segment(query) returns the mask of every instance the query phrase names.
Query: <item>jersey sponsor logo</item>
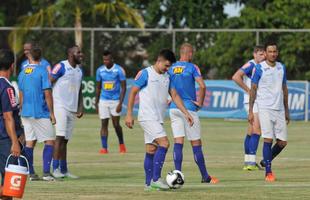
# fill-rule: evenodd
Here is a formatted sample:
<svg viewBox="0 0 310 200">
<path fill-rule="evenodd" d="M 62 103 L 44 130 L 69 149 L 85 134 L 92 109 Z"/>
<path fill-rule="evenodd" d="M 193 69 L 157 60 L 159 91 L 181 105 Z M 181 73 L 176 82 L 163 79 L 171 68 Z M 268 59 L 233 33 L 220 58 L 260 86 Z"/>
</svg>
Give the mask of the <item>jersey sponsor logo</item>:
<svg viewBox="0 0 310 200">
<path fill-rule="evenodd" d="M 57 74 L 57 73 L 60 69 L 61 68 L 61 64 L 59 63 L 55 65 L 52 71 L 52 74 Z"/>
<path fill-rule="evenodd" d="M 11 106 L 13 107 L 17 106 L 17 103 L 15 95 L 14 90 L 13 88 L 7 88 L 7 91 Z"/>
<path fill-rule="evenodd" d="M 112 90 L 113 90 L 115 86 L 115 82 L 113 81 L 108 81 L 103 83 L 103 89 L 105 90 L 109 90 L 107 91 Z"/>
<path fill-rule="evenodd" d="M 177 67 L 173 68 L 173 73 L 175 74 L 179 74 L 183 73 L 184 69 L 183 67 Z"/>
<path fill-rule="evenodd" d="M 25 74 L 29 74 L 33 73 L 34 69 L 33 67 L 27 67 L 25 70 Z"/>
</svg>

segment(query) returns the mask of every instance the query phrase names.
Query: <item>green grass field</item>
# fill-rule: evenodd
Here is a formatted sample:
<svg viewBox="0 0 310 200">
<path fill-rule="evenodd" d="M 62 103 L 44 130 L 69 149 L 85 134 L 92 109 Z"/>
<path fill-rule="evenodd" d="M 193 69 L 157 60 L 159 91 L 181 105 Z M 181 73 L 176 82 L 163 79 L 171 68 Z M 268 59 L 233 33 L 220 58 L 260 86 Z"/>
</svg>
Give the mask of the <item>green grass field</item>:
<svg viewBox="0 0 310 200">
<path fill-rule="evenodd" d="M 68 147 L 69 155 L 69 170 L 81 178 L 77 180 L 67 180 L 52 182 L 27 182 L 24 199 L 85 199 L 89 200 L 148 199 L 230 199 L 306 199 L 310 199 L 310 151 L 309 142 L 310 124 L 303 122 L 292 122 L 289 126 L 289 142 L 287 147 L 273 163 L 273 169 L 278 180 L 273 183 L 264 183 L 264 171 L 251 172 L 242 170 L 243 160 L 243 141 L 246 125 L 246 121 L 202 120 L 203 145 L 209 173 L 220 179 L 220 183 L 216 185 L 200 184 L 201 178 L 197 167 L 193 159 L 191 147 L 187 142 L 184 148 L 184 154 L 183 171 L 185 175 L 185 184 L 183 188 L 178 190 L 144 192 L 144 173 L 143 169 L 144 149 L 143 133 L 137 121 L 133 130 L 123 127 L 128 153 L 124 155 L 119 155 L 116 135 L 110 125 L 109 149 L 110 153 L 106 155 L 100 155 L 98 151 L 100 147 L 99 132 L 99 121 L 96 115 L 86 115 L 83 119 L 77 120 L 73 138 Z M 35 152 L 35 165 L 37 173 L 41 175 L 42 144 L 39 144 Z M 173 169 L 172 148 L 170 147 L 162 173 L 164 177 L 168 171 Z M 170 124 L 167 120 L 166 130 L 171 140 Z M 258 159 L 261 158 L 262 139 L 258 152 Z"/>
</svg>

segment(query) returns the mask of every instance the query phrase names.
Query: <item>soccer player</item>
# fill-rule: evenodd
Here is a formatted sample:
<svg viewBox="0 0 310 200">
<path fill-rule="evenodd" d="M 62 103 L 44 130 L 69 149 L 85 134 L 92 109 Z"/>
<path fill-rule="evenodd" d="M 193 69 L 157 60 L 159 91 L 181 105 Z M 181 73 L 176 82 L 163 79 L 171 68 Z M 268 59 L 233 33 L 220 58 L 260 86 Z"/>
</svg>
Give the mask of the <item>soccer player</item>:
<svg viewBox="0 0 310 200">
<path fill-rule="evenodd" d="M 27 66 L 28 66 L 30 59 L 30 51 L 32 47 L 32 46 L 36 45 L 38 45 L 31 41 L 27 41 L 29 42 L 25 42 L 23 47 L 24 51 L 24 54 L 27 59 L 25 59 L 21 64 L 21 68 L 20 66 L 21 71 Z M 44 58 L 40 58 L 40 65 L 41 65 L 47 68 L 47 69 L 50 74 L 51 70 L 51 66 L 49 62 L 45 59 Z"/>
<path fill-rule="evenodd" d="M 174 138 L 174 147 L 173 154 L 175 169 L 181 171 L 182 166 L 184 137 L 186 135 L 192 146 L 195 161 L 200 171 L 202 178 L 202 183 L 210 183 L 214 184 L 218 182 L 218 179 L 209 175 L 206 168 L 204 157 L 202 150 L 201 131 L 199 117 L 197 112 L 203 105 L 206 90 L 206 86 L 200 72 L 199 68 L 195 64 L 191 63 L 193 55 L 193 49 L 192 45 L 188 43 L 184 43 L 180 49 L 180 60 L 172 65 L 168 72 L 170 76 L 171 85 L 174 85 L 175 89 L 180 96 L 186 108 L 194 120 L 194 125 L 190 126 L 187 122 L 186 117 L 173 101 L 170 105 L 170 113 L 171 125 Z M 197 100 L 196 94 L 195 82 L 197 82 L 199 87 L 199 96 Z"/>
<path fill-rule="evenodd" d="M 236 71 L 232 78 L 244 91 L 244 107 L 247 113 L 249 113 L 249 94 L 251 86 L 251 78 L 256 64 L 257 64 L 265 60 L 265 53 L 264 46 L 259 45 L 254 47 L 253 55 L 253 59 L 244 64 L 240 69 Z M 254 115 L 254 119 L 253 124 L 248 123 L 248 128 L 246 136 L 244 142 L 244 153 L 245 151 L 244 160 L 244 165 L 243 170 L 258 170 L 259 168 L 256 162 L 256 154 L 259 142 L 261 132 L 259 123 L 258 112 L 258 108 L 256 103 L 254 103 L 253 111 Z"/>
<path fill-rule="evenodd" d="M 257 102 L 259 111 L 258 111 L 262 136 L 264 138 L 263 153 L 264 162 L 266 163 L 265 170 L 266 171 L 265 178 L 266 182 L 271 182 L 275 181 L 275 176 L 271 168 L 272 159 L 276 157 L 284 148 L 287 144 L 287 125 L 290 119 L 288 105 L 288 94 L 286 74 L 286 69 L 284 65 L 277 61 L 278 51 L 276 43 L 270 42 L 265 44 L 266 60 L 256 65 L 253 77 L 252 78 L 252 83 L 250 92 L 249 111 L 249 117 L 248 115 L 249 122 L 253 124 L 254 120 L 254 102 Z M 272 148 L 273 138 L 275 138 L 276 142 Z"/>
<path fill-rule="evenodd" d="M 96 88 L 96 107 L 99 112 L 99 116 L 101 120 L 101 139 L 102 147 L 98 153 L 104 154 L 108 154 L 108 128 L 109 118 L 111 117 L 115 131 L 117 135 L 119 142 L 119 153 L 126 153 L 126 148 L 124 143 L 122 127 L 120 125 L 120 116 L 122 108 L 122 104 L 125 96 L 126 90 L 126 77 L 124 69 L 119 65 L 114 63 L 111 53 L 112 52 L 106 51 L 103 54 L 103 64 L 97 69 L 96 74 L 97 87 Z M 98 100 L 100 95 L 100 101 Z"/>
<path fill-rule="evenodd" d="M 57 121 L 56 128 L 56 138 L 55 149 L 53 157 L 53 176 L 56 178 L 68 177 L 71 178 L 79 178 L 68 171 L 67 164 L 67 144 L 72 136 L 75 118 L 81 118 L 83 115 L 83 100 L 81 88 L 83 74 L 80 66 L 82 59 L 83 55 L 79 46 L 71 46 L 67 51 L 67 60 L 62 61 L 55 65 L 51 73 L 51 77 L 53 84 L 53 98 L 54 102 L 55 116 Z"/>
<path fill-rule="evenodd" d="M 7 200 L 12 199 L 11 197 L 3 196 L 2 193 L 2 188 L 4 181 L 5 169 L 6 161 L 10 153 L 14 156 L 19 156 L 21 152 L 20 146 L 18 142 L 18 138 L 23 132 L 21 125 L 21 121 L 19 115 L 19 109 L 14 88 L 8 79 L 9 79 L 13 71 L 14 61 L 14 56 L 12 52 L 8 50 L 1 49 L 0 52 L 0 128 L 0 170 L 1 176 L 0 195 L 0 199 Z"/>
<path fill-rule="evenodd" d="M 40 64 L 41 54 L 41 50 L 39 46 L 33 46 L 30 52 L 30 62 L 20 73 L 18 77 L 19 95 L 20 100 L 22 121 L 25 129 L 25 138 L 26 142 L 25 153 L 29 162 L 30 180 L 37 180 L 39 179 L 34 170 L 33 163 L 33 152 L 36 142 L 45 142 L 43 153 L 43 175 L 42 179 L 46 181 L 53 181 L 54 179 L 50 174 L 50 168 L 54 147 L 55 135 L 52 124 L 56 124 L 54 113 L 51 85 L 46 67 Z"/>
<path fill-rule="evenodd" d="M 163 126 L 165 113 L 166 112 L 168 95 L 170 94 L 172 99 L 184 115 L 184 117 L 191 127 L 193 124 L 193 119 L 184 106 L 173 85 L 170 84 L 169 76 L 167 72 L 172 63 L 176 61 L 174 53 L 169 50 L 165 49 L 160 51 L 155 64 L 140 71 L 137 75 L 133 86 L 129 95 L 127 115 L 125 121 L 127 127 L 132 128 L 134 124 L 134 120 L 132 115 L 135 97 L 139 91 L 139 102 L 138 120 L 144 132 L 144 136 L 146 151 L 144 163 L 146 190 L 157 189 L 169 189 L 168 185 L 161 179 L 161 172 L 165 159 L 166 154 L 169 146 L 169 142 Z"/>
</svg>

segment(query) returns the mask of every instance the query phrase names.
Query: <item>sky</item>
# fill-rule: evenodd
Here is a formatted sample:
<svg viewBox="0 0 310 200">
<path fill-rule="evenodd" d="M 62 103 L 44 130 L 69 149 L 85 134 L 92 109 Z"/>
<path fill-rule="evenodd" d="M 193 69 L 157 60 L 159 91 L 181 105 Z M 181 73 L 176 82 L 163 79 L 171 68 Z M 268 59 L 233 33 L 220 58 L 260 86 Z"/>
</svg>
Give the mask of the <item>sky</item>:
<svg viewBox="0 0 310 200">
<path fill-rule="evenodd" d="M 240 16 L 240 10 L 245 6 L 241 5 L 241 6 L 238 4 L 230 3 L 232 4 L 228 4 L 224 6 L 224 11 L 227 15 L 228 14 L 229 17 L 233 17 Z"/>
</svg>

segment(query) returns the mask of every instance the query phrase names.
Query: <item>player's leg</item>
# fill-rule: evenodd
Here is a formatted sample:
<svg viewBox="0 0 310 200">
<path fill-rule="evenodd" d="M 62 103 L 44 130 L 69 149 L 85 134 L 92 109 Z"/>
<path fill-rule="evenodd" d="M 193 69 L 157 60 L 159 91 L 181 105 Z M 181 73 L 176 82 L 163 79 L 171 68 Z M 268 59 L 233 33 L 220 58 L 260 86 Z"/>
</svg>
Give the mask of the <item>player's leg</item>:
<svg viewBox="0 0 310 200">
<path fill-rule="evenodd" d="M 56 136 L 55 144 L 54 148 L 53 161 L 53 171 L 52 173 L 55 178 L 63 178 L 65 174 L 61 173 L 60 166 L 62 152 L 62 148 L 64 141 L 64 140 L 66 133 L 68 117 L 67 116 L 67 112 L 65 109 L 56 107 L 55 106 L 54 110 L 56 121 L 57 122 L 55 126 Z"/>
<path fill-rule="evenodd" d="M 250 170 L 258 170 L 259 168 L 256 162 L 256 155 L 260 137 L 261 133 L 259 121 L 259 118 L 257 110 L 257 106 L 254 106 L 254 121 L 251 127 L 251 137 L 249 143 L 249 155 L 248 157 L 249 161 L 247 169 Z"/>
<path fill-rule="evenodd" d="M 0 187 L 0 199 L 4 200 L 12 199 L 11 197 L 5 196 L 2 195 L 2 187 L 4 183 L 5 168 L 6 162 L 7 159 L 10 154 L 11 146 L 11 140 L 9 139 L 3 139 L 5 140 L 0 140 L 0 176 L 1 180 Z"/>
<path fill-rule="evenodd" d="M 122 153 L 126 153 L 126 147 L 124 143 L 123 134 L 122 128 L 120 124 L 120 116 L 113 116 L 112 114 L 112 118 L 113 126 L 114 128 L 119 141 L 119 152 Z"/>
<path fill-rule="evenodd" d="M 263 150 L 263 154 L 264 162 L 266 163 L 265 172 L 265 180 L 269 182 L 271 182 L 275 181 L 275 178 L 272 172 L 271 166 L 272 158 L 272 153 L 271 149 L 273 140 L 274 132 L 274 126 L 273 117 L 271 111 L 267 110 L 260 110 L 259 113 L 260 124 L 262 136 L 264 139 Z"/>
<path fill-rule="evenodd" d="M 66 136 L 65 136 L 62 148 L 61 166 L 60 167 L 61 171 L 65 176 L 66 177 L 75 179 L 79 178 L 79 177 L 69 172 L 71 171 L 68 170 L 67 153 L 67 147 L 68 143 L 72 136 L 73 132 L 74 123 L 76 118 L 74 113 L 69 113 L 68 118 L 67 127 Z"/>
<path fill-rule="evenodd" d="M 40 180 L 39 176 L 35 173 L 34 167 L 33 164 L 34 152 L 34 148 L 36 144 L 37 139 L 34 132 L 33 128 L 32 119 L 26 118 L 22 118 L 22 122 L 24 126 L 25 136 L 25 140 L 26 142 L 24 150 L 25 155 L 28 161 L 29 167 L 29 180 L 33 181 Z"/>
<path fill-rule="evenodd" d="M 99 117 L 101 120 L 101 128 L 100 133 L 101 143 L 102 147 L 99 152 L 101 154 L 107 154 L 108 152 L 108 127 L 109 119 L 111 114 L 110 113 L 109 106 L 108 102 L 104 101 L 105 100 L 100 100 L 99 102 L 98 109 Z"/>
<path fill-rule="evenodd" d="M 55 140 L 47 140 L 45 141 L 44 141 L 43 158 L 43 175 L 42 179 L 46 181 L 53 181 L 54 179 L 50 172 L 50 170 L 53 154 L 55 142 Z"/>
<path fill-rule="evenodd" d="M 156 121 L 142 121 L 144 122 L 140 122 L 140 125 L 144 131 L 145 144 L 156 144 L 157 146 L 153 159 L 153 172 L 151 184 L 151 187 L 155 189 L 169 189 L 169 187 L 161 178 L 161 173 L 162 169 L 165 159 L 167 151 L 169 146 L 169 142 L 162 124 L 160 122 Z"/>
<path fill-rule="evenodd" d="M 150 190 L 151 188 L 150 186 L 153 175 L 153 160 L 155 152 L 156 152 L 157 146 L 153 144 L 145 144 L 146 151 L 145 156 L 144 162 L 145 180 L 145 188 L 146 190 Z"/>
<path fill-rule="evenodd" d="M 178 109 L 170 109 L 169 113 L 171 121 L 171 126 L 174 139 L 174 143 L 173 156 L 174 161 L 175 169 L 181 171 L 182 169 L 183 154 L 183 150 L 185 131 L 185 124 L 188 121 L 184 120 L 183 112 L 182 114 Z"/>
<path fill-rule="evenodd" d="M 252 131 L 252 127 L 250 123 L 249 124 L 248 122 L 247 133 L 245 136 L 243 145 L 244 143 L 244 165 L 243 169 L 246 170 L 248 170 L 248 166 L 250 161 L 249 160 L 249 150 L 250 152 L 249 148 L 251 136 Z M 249 110 L 249 104 L 247 103 L 244 104 L 244 108 L 246 111 L 248 116 Z"/>
</svg>

